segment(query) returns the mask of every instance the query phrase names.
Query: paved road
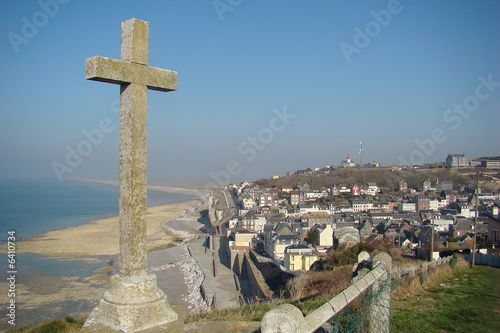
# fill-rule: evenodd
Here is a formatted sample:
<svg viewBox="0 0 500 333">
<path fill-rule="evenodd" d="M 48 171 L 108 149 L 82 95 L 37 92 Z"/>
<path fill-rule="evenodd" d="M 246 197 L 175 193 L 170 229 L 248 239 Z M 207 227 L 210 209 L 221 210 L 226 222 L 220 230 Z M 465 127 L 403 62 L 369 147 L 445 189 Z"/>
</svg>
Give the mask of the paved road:
<svg viewBox="0 0 500 333">
<path fill-rule="evenodd" d="M 228 208 L 232 211 L 233 214 L 236 214 L 237 210 L 236 203 L 232 194 L 229 190 L 223 190 L 224 197 Z"/>
</svg>

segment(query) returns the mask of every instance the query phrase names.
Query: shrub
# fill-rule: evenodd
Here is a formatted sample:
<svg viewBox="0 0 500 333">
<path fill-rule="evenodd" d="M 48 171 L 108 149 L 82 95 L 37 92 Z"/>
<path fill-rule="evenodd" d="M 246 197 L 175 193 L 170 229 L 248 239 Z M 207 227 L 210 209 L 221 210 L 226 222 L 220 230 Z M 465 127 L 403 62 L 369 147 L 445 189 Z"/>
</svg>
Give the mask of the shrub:
<svg viewBox="0 0 500 333">
<path fill-rule="evenodd" d="M 333 297 L 350 285 L 351 279 L 351 265 L 347 266 L 339 267 L 333 270 L 316 272 L 310 271 L 289 281 L 285 288 L 285 296 L 289 297 L 291 301 L 297 301 L 321 295 L 322 296 L 320 300 L 317 301 L 321 303 Z"/>
<path fill-rule="evenodd" d="M 364 243 L 359 243 L 354 246 L 350 248 L 340 248 L 329 253 L 325 259 L 322 265 L 320 265 L 323 270 L 332 270 L 336 267 L 347 265 L 351 265 L 357 263 L 359 253 L 363 251 L 371 252 L 375 249 L 370 244 Z"/>
</svg>

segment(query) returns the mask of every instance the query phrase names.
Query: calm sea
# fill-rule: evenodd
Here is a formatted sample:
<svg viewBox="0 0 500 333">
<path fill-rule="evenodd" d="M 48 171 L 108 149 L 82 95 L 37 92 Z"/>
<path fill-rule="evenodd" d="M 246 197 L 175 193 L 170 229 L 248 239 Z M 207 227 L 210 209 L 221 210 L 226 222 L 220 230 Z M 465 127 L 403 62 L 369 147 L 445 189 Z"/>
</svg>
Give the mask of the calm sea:
<svg viewBox="0 0 500 333">
<path fill-rule="evenodd" d="M 8 236 L 8 231 L 15 231 L 16 240 L 36 236 L 52 230 L 77 226 L 102 218 L 118 215 L 118 187 L 114 186 L 88 182 L 69 180 L 62 182 L 50 180 L 0 180 L 0 244 L 5 244 Z M 63 261 L 40 255 L 28 254 L 16 254 L 16 261 L 20 277 L 35 274 L 71 275 L 83 277 L 91 275 L 94 269 L 104 266 L 106 262 L 91 264 L 78 261 Z M 156 191 L 148 191 L 148 206 L 153 206 L 195 199 L 195 197 Z M 3 282 L 7 264 L 7 255 L 3 253 L 0 257 L 0 276 Z"/>
<path fill-rule="evenodd" d="M 118 215 L 118 186 L 71 180 L 60 182 L 52 180 L 0 180 L 0 240 L 3 244 L 7 238 L 7 231 L 16 230 L 16 239 L 27 238 L 42 234 L 47 231 L 76 226 L 98 219 Z M 194 199 L 194 197 L 156 191 L 148 191 L 148 207 Z"/>
</svg>

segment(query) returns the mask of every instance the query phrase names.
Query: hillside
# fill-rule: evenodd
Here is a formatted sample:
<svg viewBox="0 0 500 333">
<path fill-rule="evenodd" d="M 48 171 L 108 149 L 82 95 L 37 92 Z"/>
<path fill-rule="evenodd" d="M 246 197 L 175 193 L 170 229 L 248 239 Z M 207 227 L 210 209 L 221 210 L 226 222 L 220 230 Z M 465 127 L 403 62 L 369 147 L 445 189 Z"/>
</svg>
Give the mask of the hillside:
<svg viewBox="0 0 500 333">
<path fill-rule="evenodd" d="M 322 170 L 308 173 L 310 174 L 294 174 L 287 177 L 282 177 L 275 179 L 262 179 L 255 181 L 259 186 L 268 187 L 279 187 L 288 186 L 295 187 L 298 182 L 306 182 L 310 185 L 311 189 L 318 189 L 326 185 L 351 184 L 365 185 L 369 182 L 375 182 L 379 187 L 391 190 L 396 189 L 400 180 L 405 180 L 410 188 L 416 188 L 421 189 L 423 180 L 430 179 L 434 185 L 437 180 L 442 181 L 453 181 L 454 184 L 459 184 L 466 185 L 475 183 L 475 169 L 456 169 L 439 168 L 411 169 L 394 171 L 390 168 L 384 167 L 379 168 L 342 168 L 330 170 L 326 174 Z M 469 170 L 469 172 L 464 172 L 465 170 Z"/>
<path fill-rule="evenodd" d="M 500 287 L 498 283 L 500 277 L 500 269 L 484 266 L 476 266 L 475 268 L 459 269 L 452 270 L 452 273 L 447 275 L 443 274 L 444 279 L 439 279 L 423 288 L 417 288 L 411 285 L 403 290 L 393 297 L 391 327 L 391 332 L 403 332 L 408 333 L 415 332 L 500 332 Z"/>
</svg>

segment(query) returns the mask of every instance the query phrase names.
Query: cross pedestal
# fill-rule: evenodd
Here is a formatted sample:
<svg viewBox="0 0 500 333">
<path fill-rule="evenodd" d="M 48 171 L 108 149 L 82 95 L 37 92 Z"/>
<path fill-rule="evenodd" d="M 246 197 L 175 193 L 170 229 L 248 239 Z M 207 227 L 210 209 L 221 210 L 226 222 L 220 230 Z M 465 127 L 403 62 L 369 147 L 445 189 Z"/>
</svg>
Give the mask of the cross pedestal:
<svg viewBox="0 0 500 333">
<path fill-rule="evenodd" d="M 177 72 L 147 66 L 148 60 L 148 45 L 149 23 L 133 18 L 122 22 L 121 41 L 121 61 L 98 56 L 86 59 L 86 79 L 106 82 L 120 85 L 120 134 L 119 157 L 119 214 L 120 242 L 120 273 L 111 277 L 111 288 L 107 291 L 97 307 L 90 314 L 82 330 L 87 332 L 119 330 L 125 332 L 134 332 L 160 326 L 167 327 L 172 332 L 182 328 L 182 320 L 169 304 L 166 295 L 157 287 L 156 276 L 147 272 L 146 230 L 147 198 L 146 154 L 147 150 L 147 89 L 163 91 L 173 91 L 177 89 Z"/>
</svg>

